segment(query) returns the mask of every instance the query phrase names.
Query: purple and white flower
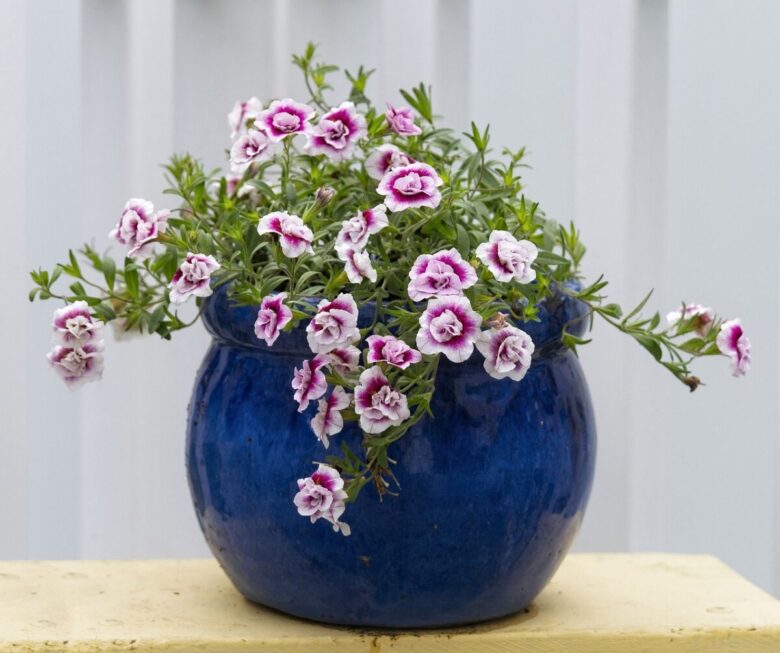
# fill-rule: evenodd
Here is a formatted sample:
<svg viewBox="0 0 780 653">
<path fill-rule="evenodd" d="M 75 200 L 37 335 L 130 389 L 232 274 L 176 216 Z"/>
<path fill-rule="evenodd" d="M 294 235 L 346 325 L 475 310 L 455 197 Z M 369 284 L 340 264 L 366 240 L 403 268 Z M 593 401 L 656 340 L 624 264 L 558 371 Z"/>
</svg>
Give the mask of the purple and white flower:
<svg viewBox="0 0 780 653">
<path fill-rule="evenodd" d="M 366 433 L 373 434 L 380 433 L 391 427 L 400 425 L 404 421 L 409 418 L 410 413 L 406 396 L 392 387 L 379 366 L 373 366 L 363 371 L 360 376 L 358 385 L 355 389 L 355 413 L 360 416 L 359 425 Z"/>
<path fill-rule="evenodd" d="M 530 367 L 535 346 L 530 336 L 522 330 L 512 326 L 506 326 L 502 328 L 483 331 L 476 342 L 476 347 L 485 358 L 484 369 L 492 377 L 498 379 L 509 378 L 518 382 L 524 377 Z"/>
<path fill-rule="evenodd" d="M 328 359 L 331 370 L 340 376 L 345 376 L 355 371 L 359 364 L 360 354 L 360 350 L 353 345 L 343 347 L 337 347 L 329 351 L 326 355 Z"/>
<path fill-rule="evenodd" d="M 326 449 L 329 448 L 329 437 L 338 434 L 343 428 L 343 418 L 340 411 L 346 409 L 350 404 L 353 398 L 340 386 L 336 386 L 328 397 L 319 400 L 317 413 L 311 421 L 311 426 L 316 436 L 322 443 Z"/>
<path fill-rule="evenodd" d="M 169 285 L 169 291 L 170 301 L 174 303 L 184 303 L 190 296 L 205 297 L 212 295 L 210 284 L 211 274 L 221 267 L 213 256 L 200 253 L 189 252 L 177 271 L 175 272 Z"/>
<path fill-rule="evenodd" d="M 272 153 L 272 142 L 268 136 L 264 131 L 253 128 L 239 137 L 231 147 L 230 154 L 231 169 L 234 174 L 242 174 L 252 163 L 269 158 Z"/>
<path fill-rule="evenodd" d="M 308 406 L 309 402 L 321 398 L 327 390 L 327 384 L 326 377 L 322 369 L 328 365 L 328 361 L 324 356 L 318 355 L 310 360 L 304 360 L 300 368 L 295 368 L 291 387 L 295 390 L 294 395 L 294 399 L 299 403 L 298 412 L 303 412 Z"/>
<path fill-rule="evenodd" d="M 266 110 L 261 112 L 257 117 L 255 124 L 261 125 L 272 141 L 277 142 L 288 136 L 307 133 L 310 127 L 309 122 L 314 114 L 314 109 L 306 104 L 299 103 L 291 99 L 274 100 Z"/>
<path fill-rule="evenodd" d="M 350 282 L 354 284 L 358 284 L 367 279 L 372 282 L 376 282 L 377 278 L 377 273 L 371 263 L 370 255 L 365 250 L 356 250 L 350 247 L 337 249 L 338 257 L 345 262 L 345 272 Z"/>
<path fill-rule="evenodd" d="M 365 165 L 366 169 L 370 177 L 376 180 L 381 180 L 386 173 L 391 170 L 414 163 L 414 159 L 402 151 L 397 146 L 388 143 L 380 146 L 370 155 L 366 158 Z"/>
<path fill-rule="evenodd" d="M 721 353 L 731 358 L 731 369 L 733 376 L 738 377 L 746 374 L 749 370 L 751 366 L 751 344 L 749 339 L 744 333 L 743 328 L 739 319 L 727 321 L 722 324 L 716 340 L 717 346 Z"/>
<path fill-rule="evenodd" d="M 306 327 L 308 344 L 313 352 L 323 354 L 327 353 L 336 348 L 352 344 L 360 340 L 360 333 L 357 326 L 358 308 L 351 294 L 347 293 L 341 293 L 332 302 L 325 299 L 319 303 L 317 312 Z"/>
<path fill-rule="evenodd" d="M 420 352 L 412 348 L 403 341 L 393 336 L 372 335 L 367 338 L 368 352 L 366 359 L 367 363 L 374 363 L 383 362 L 401 369 L 406 369 L 411 365 L 420 362 L 422 358 Z"/>
<path fill-rule="evenodd" d="M 489 241 L 478 246 L 476 252 L 477 257 L 483 262 L 498 281 L 507 282 L 513 279 L 522 284 L 531 283 L 536 277 L 536 271 L 531 267 L 538 255 L 538 249 L 533 243 L 527 240 L 517 240 L 510 232 L 499 230 L 490 233 Z"/>
<path fill-rule="evenodd" d="M 432 255 L 423 254 L 417 257 L 409 273 L 410 281 L 408 288 L 408 293 L 411 299 L 416 302 L 432 298 L 464 294 L 463 290 L 474 285 L 477 280 L 477 274 L 473 267 L 467 262 L 463 260 L 457 249 L 453 248 L 448 250 L 444 250 Z"/>
<path fill-rule="evenodd" d="M 462 295 L 440 299 L 431 299 L 426 309 L 419 319 L 420 327 L 416 339 L 417 347 L 422 354 L 443 353 L 450 361 L 458 363 L 467 360 L 472 354 L 475 342 L 480 335 L 481 316 L 473 310 L 468 299 Z"/>
<path fill-rule="evenodd" d="M 241 133 L 247 130 L 247 122 L 251 120 L 255 120 L 262 110 L 262 103 L 257 97 L 252 97 L 245 101 L 237 101 L 228 116 L 228 121 L 231 131 L 230 138 L 234 139 Z"/>
<path fill-rule="evenodd" d="M 167 220 L 170 215 L 170 211 L 162 210 L 155 213 L 153 203 L 144 199 L 133 198 L 126 203 L 116 227 L 110 232 L 109 237 L 127 247 L 127 257 L 144 260 L 153 254 L 153 243 L 160 233 L 164 232 L 167 227 Z"/>
<path fill-rule="evenodd" d="M 299 514 L 310 518 L 312 523 L 322 518 L 331 523 L 335 532 L 340 532 L 347 537 L 350 533 L 350 528 L 347 524 L 340 521 L 340 517 L 344 513 L 347 494 L 344 489 L 344 482 L 337 470 L 327 465 L 320 464 L 317 469 L 311 476 L 304 479 L 298 479 L 297 484 L 299 489 L 294 498 L 294 503 Z"/>
<path fill-rule="evenodd" d="M 75 348 L 100 339 L 103 322 L 95 319 L 90 310 L 86 301 L 77 301 L 55 311 L 53 317 L 54 343 L 64 347 Z"/>
<path fill-rule="evenodd" d="M 279 241 L 283 254 L 289 258 L 296 258 L 307 252 L 313 254 L 313 249 L 311 245 L 313 238 L 313 233 L 310 228 L 305 225 L 300 217 L 296 215 L 291 215 L 286 212 L 273 212 L 260 219 L 257 230 L 260 235 L 274 233 L 280 236 Z"/>
<path fill-rule="evenodd" d="M 55 346 L 47 356 L 48 361 L 52 367 L 68 386 L 73 389 L 85 383 L 101 379 L 103 368 L 103 340 L 84 343 L 76 347 Z"/>
<path fill-rule="evenodd" d="M 706 336 L 712 328 L 715 317 L 714 312 L 711 308 L 696 304 L 684 305 L 681 309 L 667 313 L 667 321 L 671 327 L 677 325 L 681 322 L 692 320 L 692 324 L 696 333 L 702 338 Z"/>
<path fill-rule="evenodd" d="M 350 157 L 357 141 L 367 133 L 367 129 L 365 117 L 357 112 L 352 102 L 343 102 L 339 107 L 332 109 L 321 117 L 317 125 L 313 126 L 308 135 L 309 140 L 305 147 L 307 151 L 313 154 L 324 154 L 335 161 L 343 161 Z"/>
<path fill-rule="evenodd" d="M 429 165 L 422 163 L 414 163 L 406 166 L 395 168 L 387 172 L 381 180 L 377 188 L 377 193 L 385 197 L 384 202 L 390 211 L 395 212 L 410 208 L 423 207 L 436 208 L 441 200 L 441 193 L 438 188 L 443 182 L 434 169 Z"/>
<path fill-rule="evenodd" d="M 291 309 L 283 303 L 287 296 L 287 292 L 280 292 L 275 295 L 267 296 L 262 299 L 260 308 L 254 326 L 255 335 L 260 339 L 264 340 L 269 347 L 273 345 L 284 327 L 291 321 L 293 315 Z"/>
<path fill-rule="evenodd" d="M 414 116 L 410 107 L 401 107 L 397 108 L 387 102 L 386 118 L 390 128 L 398 134 L 406 136 L 421 134 L 421 130 L 414 122 Z"/>
<path fill-rule="evenodd" d="M 385 205 L 381 204 L 371 209 L 361 210 L 353 217 L 343 222 L 336 239 L 336 250 L 346 249 L 363 250 L 367 244 L 370 236 L 379 232 L 389 225 Z"/>
</svg>

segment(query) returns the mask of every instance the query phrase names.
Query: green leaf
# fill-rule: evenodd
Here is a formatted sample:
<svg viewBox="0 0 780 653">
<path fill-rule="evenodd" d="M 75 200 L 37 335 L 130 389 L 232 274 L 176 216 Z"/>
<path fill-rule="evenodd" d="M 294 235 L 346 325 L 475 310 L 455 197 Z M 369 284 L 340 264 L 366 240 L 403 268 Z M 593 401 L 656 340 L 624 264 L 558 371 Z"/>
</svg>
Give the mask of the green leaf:
<svg viewBox="0 0 780 653">
<path fill-rule="evenodd" d="M 116 319 L 116 314 L 112 307 L 105 303 L 101 303 L 94 306 L 93 309 L 94 313 L 102 320 L 106 322 Z"/>
<path fill-rule="evenodd" d="M 662 357 L 662 350 L 660 345 L 657 340 L 656 340 L 650 336 L 643 334 L 633 334 L 634 338 L 648 351 L 652 354 L 656 361 L 660 361 Z"/>
<path fill-rule="evenodd" d="M 470 255 L 471 245 L 470 238 L 465 228 L 459 222 L 456 226 L 457 238 L 457 249 L 464 259 L 468 259 Z"/>
<path fill-rule="evenodd" d="M 164 304 L 160 304 L 150 315 L 147 324 L 147 329 L 149 333 L 154 333 L 158 331 L 165 317 L 165 312 L 166 308 Z"/>
<path fill-rule="evenodd" d="M 110 291 L 113 291 L 115 283 L 116 271 L 116 264 L 113 258 L 107 256 L 103 258 L 102 264 L 104 277 Z"/>
<path fill-rule="evenodd" d="M 72 276 L 75 276 L 79 278 L 83 276 L 77 259 L 73 251 L 69 249 L 69 255 L 70 267 Z"/>
<path fill-rule="evenodd" d="M 137 299 L 139 294 L 139 276 L 137 268 L 134 262 L 129 259 L 125 260 L 124 276 L 125 284 L 130 295 L 133 299 Z"/>
<path fill-rule="evenodd" d="M 80 282 L 73 282 L 69 287 L 72 293 L 76 296 L 80 298 L 85 298 L 87 294 L 83 286 Z"/>
<path fill-rule="evenodd" d="M 647 303 L 652 295 L 654 291 L 650 290 L 644 298 L 623 320 L 623 324 L 627 324 L 631 319 L 640 313 Z"/>
<path fill-rule="evenodd" d="M 696 337 L 688 340 L 680 344 L 679 347 L 684 351 L 691 353 L 696 353 L 703 349 L 707 342 L 701 338 Z"/>
<path fill-rule="evenodd" d="M 570 260 L 566 258 L 549 251 L 544 250 L 540 250 L 536 259 L 536 262 L 541 265 L 555 266 L 564 265 L 570 265 Z"/>
<path fill-rule="evenodd" d="M 622 310 L 620 306 L 614 303 L 610 303 L 600 307 L 600 311 L 605 314 L 615 319 L 619 319 L 622 315 Z"/>
</svg>

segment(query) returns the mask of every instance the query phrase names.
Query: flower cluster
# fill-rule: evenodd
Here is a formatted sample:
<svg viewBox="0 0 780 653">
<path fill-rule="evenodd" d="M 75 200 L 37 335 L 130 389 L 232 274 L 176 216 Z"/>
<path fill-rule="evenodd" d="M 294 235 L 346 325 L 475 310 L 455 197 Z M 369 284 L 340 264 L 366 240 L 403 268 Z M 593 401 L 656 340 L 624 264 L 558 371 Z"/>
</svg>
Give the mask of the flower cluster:
<svg viewBox="0 0 780 653">
<path fill-rule="evenodd" d="M 47 357 L 51 366 L 70 388 L 75 388 L 85 383 L 97 380 L 101 377 L 103 369 L 103 354 L 104 342 L 102 338 L 103 322 L 94 318 L 86 301 L 76 301 L 62 308 L 55 310 L 52 323 L 53 333 L 53 348 Z"/>
<path fill-rule="evenodd" d="M 259 348 L 275 347 L 283 333 L 298 329 L 311 352 L 290 371 L 289 416 L 304 426 L 315 450 L 329 453 L 310 476 L 299 479 L 293 505 L 314 523 L 322 518 L 346 536 L 351 530 L 340 518 L 367 484 L 383 495 L 394 479 L 388 448 L 416 425 L 423 429 L 441 366 L 472 365 L 485 369 L 485 382 L 513 383 L 534 376 L 534 356 L 545 355 L 524 325 L 542 319 L 545 309 L 566 296 L 641 344 L 661 365 L 692 390 L 700 384 L 690 366 L 699 356 L 727 356 L 734 376 L 746 374 L 751 364 L 751 345 L 739 320 L 721 320 L 711 308 L 685 303 L 662 324 L 660 315 L 642 316 L 647 298 L 625 316 L 618 305 L 606 302 L 603 279 L 585 286 L 578 271 L 584 248 L 574 227 L 565 229 L 548 218 L 526 196 L 520 176 L 525 151 L 505 151 L 500 159 L 492 159 L 488 132 L 473 124 L 465 139 L 438 124 L 425 86 L 402 92 L 405 105 L 388 103 L 386 110 L 374 107 L 364 93 L 370 73 L 362 69 L 347 76 L 352 88 L 346 101 L 328 102 L 330 67 L 316 62 L 313 47 L 294 59 L 311 94 L 305 101 L 288 98 L 264 102 L 256 97 L 237 102 L 228 115 L 230 139 L 226 174 L 208 173 L 193 157 L 174 157 L 166 171 L 179 207 L 156 211 L 151 201 L 129 199 L 111 236 L 123 248 L 119 262 L 87 245 L 52 271 L 35 270 L 31 298 L 57 298 L 66 304 L 54 316 L 55 345 L 48 360 L 70 387 L 98 378 L 103 366 L 101 324 L 111 321 L 128 331 L 157 334 L 164 338 L 196 321 L 203 304 L 217 287 L 225 285 L 231 301 L 256 310 L 254 329 Z M 574 348 L 587 342 L 564 331 L 560 345 Z M 56 282 L 64 274 L 74 281 L 63 291 Z"/>
</svg>

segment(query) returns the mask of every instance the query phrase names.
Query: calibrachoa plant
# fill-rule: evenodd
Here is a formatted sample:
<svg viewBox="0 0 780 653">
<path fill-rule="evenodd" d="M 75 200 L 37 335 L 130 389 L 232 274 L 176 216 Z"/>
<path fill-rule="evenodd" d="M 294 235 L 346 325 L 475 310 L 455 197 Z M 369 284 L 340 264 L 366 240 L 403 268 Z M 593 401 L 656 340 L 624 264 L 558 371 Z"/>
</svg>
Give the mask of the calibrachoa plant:
<svg viewBox="0 0 780 653">
<path fill-rule="evenodd" d="M 53 317 L 54 347 L 47 357 L 52 367 L 71 388 L 100 377 L 103 367 L 103 323 L 114 321 L 123 329 L 166 337 L 198 320 L 182 318 L 178 306 L 192 299 L 200 306 L 216 287 L 226 285 L 233 302 L 257 307 L 256 337 L 271 348 L 282 331 L 304 328 L 312 355 L 290 370 L 289 402 L 310 420 L 312 434 L 323 446 L 323 459 L 311 475 L 298 480 L 294 503 L 300 515 L 324 520 L 346 536 L 345 509 L 369 483 L 382 496 L 395 488 L 390 447 L 430 412 L 437 370 L 442 357 L 456 364 L 481 355 L 488 376 L 521 383 L 534 361 L 534 342 L 522 326 L 537 319 L 541 303 L 560 292 L 586 303 L 589 312 L 638 341 L 666 369 L 693 391 L 701 382 L 689 369 L 695 358 L 716 355 L 729 357 L 734 376 L 747 373 L 751 360 L 750 342 L 739 320 L 722 320 L 710 308 L 684 302 L 663 321 L 660 315 L 640 316 L 650 295 L 628 313 L 604 298 L 605 280 L 583 285 L 578 270 L 585 249 L 574 226 L 563 227 L 547 217 L 525 195 L 521 174 L 525 151 L 505 149 L 494 159 L 488 132 L 472 124 L 464 137 L 440 125 L 432 110 L 430 90 L 422 85 L 400 93 L 407 105 L 375 109 L 364 93 L 371 71 L 346 72 L 351 88 L 348 99 L 335 105 L 326 99 L 328 77 L 338 68 L 317 62 L 313 45 L 292 61 L 302 71 L 309 95 L 304 101 L 281 99 L 264 103 L 254 97 L 236 103 L 229 115 L 229 173 L 207 172 L 191 156 L 174 157 L 167 167 L 172 208 L 158 210 L 146 199 L 129 199 L 109 236 L 125 253 L 121 262 L 87 245 L 52 270 L 32 271 L 31 300 L 56 298 L 65 304 Z M 356 422 L 363 434 L 360 450 L 331 445 L 348 422 Z M 588 342 L 563 331 L 563 343 L 573 349 Z M 370 317 L 361 320 L 359 307 L 369 307 Z M 69 287 L 62 288 L 62 277 L 72 277 Z"/>
</svg>

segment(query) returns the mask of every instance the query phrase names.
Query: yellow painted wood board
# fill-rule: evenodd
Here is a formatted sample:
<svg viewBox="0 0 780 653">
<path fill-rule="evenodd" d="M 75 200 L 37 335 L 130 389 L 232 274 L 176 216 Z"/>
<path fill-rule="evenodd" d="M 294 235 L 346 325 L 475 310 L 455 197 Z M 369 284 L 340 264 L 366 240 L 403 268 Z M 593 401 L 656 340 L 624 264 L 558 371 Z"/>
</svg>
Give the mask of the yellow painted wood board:
<svg viewBox="0 0 780 653">
<path fill-rule="evenodd" d="M 213 560 L 0 562 L 0 652 L 45 651 L 115 651 L 319 653 L 491 652 L 633 653 L 663 651 L 689 652 L 780 653 L 780 603 L 711 556 L 656 554 L 572 554 L 528 612 L 477 626 L 437 631 L 371 631 L 325 626 L 288 617 L 243 600 Z"/>
</svg>

